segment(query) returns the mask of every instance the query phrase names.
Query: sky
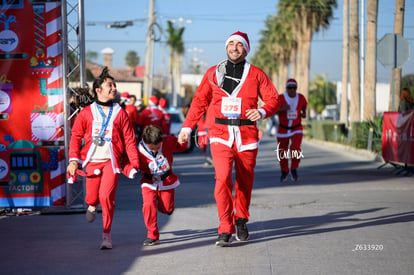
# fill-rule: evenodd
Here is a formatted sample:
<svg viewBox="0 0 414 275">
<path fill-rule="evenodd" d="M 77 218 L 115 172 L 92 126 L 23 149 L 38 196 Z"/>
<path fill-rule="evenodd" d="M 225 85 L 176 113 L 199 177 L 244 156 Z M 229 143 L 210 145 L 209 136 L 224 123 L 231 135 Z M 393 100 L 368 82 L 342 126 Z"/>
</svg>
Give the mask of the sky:
<svg viewBox="0 0 414 275">
<path fill-rule="evenodd" d="M 236 1 L 220 0 L 155 0 L 155 9 L 156 23 L 161 27 L 162 32 L 156 30 L 156 35 L 161 41 L 154 44 L 153 66 L 156 74 L 168 73 L 169 59 L 169 50 L 166 42 L 168 35 L 166 31 L 168 19 L 175 21 L 178 28 L 180 19 L 185 30 L 183 37 L 185 49 L 183 64 L 183 73 L 187 72 L 194 58 L 198 59 L 204 70 L 227 58 L 224 43 L 228 36 L 237 31 L 245 32 L 249 35 L 251 50 L 246 60 L 252 56 L 257 48 L 262 32 L 265 28 L 265 20 L 269 17 L 277 14 L 277 0 L 240 0 Z M 113 61 L 113 67 L 125 67 L 125 56 L 128 51 L 132 50 L 137 52 L 140 59 L 140 65 L 145 65 L 146 40 L 149 0 L 84 0 L 85 21 L 86 51 L 98 52 L 96 63 L 103 64 L 102 50 L 108 47 L 114 50 Z M 342 51 L 342 1 L 338 0 L 338 6 L 334 11 L 334 16 L 328 29 L 314 34 L 312 44 L 310 75 L 312 79 L 315 74 L 323 74 L 331 81 L 341 81 Z M 409 19 L 414 17 L 414 0 L 406 0 L 404 37 L 410 43 L 410 58 L 402 67 L 402 75 L 414 74 L 414 21 Z M 379 41 L 385 34 L 393 32 L 395 0 L 379 1 L 378 26 L 377 40 Z M 385 68 L 381 63 L 377 61 L 377 82 L 390 83 L 391 68 Z M 132 20 L 134 25 L 121 29 L 107 28 L 107 25 L 116 21 L 127 21 Z M 366 32 L 366 22 L 363 26 Z"/>
</svg>

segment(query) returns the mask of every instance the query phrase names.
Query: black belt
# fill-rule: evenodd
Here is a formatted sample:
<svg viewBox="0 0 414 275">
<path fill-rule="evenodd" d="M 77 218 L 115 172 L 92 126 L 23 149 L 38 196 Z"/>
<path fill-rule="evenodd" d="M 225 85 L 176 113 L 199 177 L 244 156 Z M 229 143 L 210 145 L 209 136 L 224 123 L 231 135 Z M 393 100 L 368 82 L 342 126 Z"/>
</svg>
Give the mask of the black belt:
<svg viewBox="0 0 414 275">
<path fill-rule="evenodd" d="M 301 123 L 294 125 L 290 127 L 282 125 L 283 124 L 279 124 L 280 127 L 286 129 L 291 130 L 289 129 L 293 129 L 299 126 L 301 126 Z"/>
<path fill-rule="evenodd" d="M 231 119 L 215 118 L 215 123 L 219 124 L 235 126 L 253 125 L 254 125 L 254 122 L 248 119 Z"/>
<path fill-rule="evenodd" d="M 171 172 L 173 171 L 169 170 L 167 172 L 160 176 L 160 179 L 163 180 L 165 179 L 173 173 Z M 143 176 L 144 178 L 152 180 L 154 175 L 146 173 L 144 173 Z"/>
</svg>

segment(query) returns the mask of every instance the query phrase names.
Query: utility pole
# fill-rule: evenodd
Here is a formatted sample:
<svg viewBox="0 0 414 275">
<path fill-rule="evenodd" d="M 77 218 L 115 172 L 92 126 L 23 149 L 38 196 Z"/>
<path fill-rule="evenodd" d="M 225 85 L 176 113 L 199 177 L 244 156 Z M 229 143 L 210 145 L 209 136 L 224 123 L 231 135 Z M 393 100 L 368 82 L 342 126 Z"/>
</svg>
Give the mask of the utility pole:
<svg viewBox="0 0 414 275">
<path fill-rule="evenodd" d="M 400 98 L 401 82 L 402 72 L 402 68 L 392 68 L 390 91 L 389 111 L 396 112 L 398 109 Z M 399 34 L 403 37 L 404 26 L 405 4 L 405 0 L 396 0 L 394 24 L 394 34 Z"/>
<path fill-rule="evenodd" d="M 154 26 L 155 22 L 154 15 L 154 0 L 149 0 L 148 27 L 146 41 L 146 47 L 145 68 L 144 87 L 144 91 L 143 98 L 144 102 L 147 102 L 149 98 L 152 94 L 152 88 L 153 66 L 153 56 L 154 34 Z"/>
</svg>

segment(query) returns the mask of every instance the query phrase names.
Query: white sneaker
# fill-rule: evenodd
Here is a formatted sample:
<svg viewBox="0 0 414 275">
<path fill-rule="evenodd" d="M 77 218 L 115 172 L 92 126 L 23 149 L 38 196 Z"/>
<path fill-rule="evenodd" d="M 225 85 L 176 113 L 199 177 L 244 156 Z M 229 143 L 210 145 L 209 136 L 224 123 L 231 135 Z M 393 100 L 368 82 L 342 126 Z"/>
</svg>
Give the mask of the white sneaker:
<svg viewBox="0 0 414 275">
<path fill-rule="evenodd" d="M 87 221 L 91 223 L 96 219 L 97 213 L 97 208 L 94 206 L 89 205 L 88 210 L 87 208 L 86 214 L 85 216 Z"/>
<path fill-rule="evenodd" d="M 110 234 L 103 234 L 102 241 L 100 248 L 101 249 L 112 249 L 112 242 Z"/>
</svg>

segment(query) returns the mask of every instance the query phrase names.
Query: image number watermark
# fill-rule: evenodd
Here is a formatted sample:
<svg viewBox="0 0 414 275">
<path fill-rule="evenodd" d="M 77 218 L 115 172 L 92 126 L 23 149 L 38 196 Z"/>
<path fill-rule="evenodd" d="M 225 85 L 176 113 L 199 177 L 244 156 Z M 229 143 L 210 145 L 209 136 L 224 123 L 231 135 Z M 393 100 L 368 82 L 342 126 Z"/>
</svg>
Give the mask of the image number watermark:
<svg viewBox="0 0 414 275">
<path fill-rule="evenodd" d="M 355 244 L 352 250 L 353 251 L 382 251 L 384 250 L 384 246 L 381 244 Z"/>
</svg>

